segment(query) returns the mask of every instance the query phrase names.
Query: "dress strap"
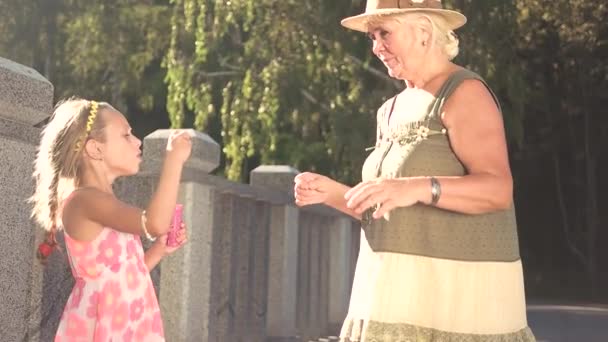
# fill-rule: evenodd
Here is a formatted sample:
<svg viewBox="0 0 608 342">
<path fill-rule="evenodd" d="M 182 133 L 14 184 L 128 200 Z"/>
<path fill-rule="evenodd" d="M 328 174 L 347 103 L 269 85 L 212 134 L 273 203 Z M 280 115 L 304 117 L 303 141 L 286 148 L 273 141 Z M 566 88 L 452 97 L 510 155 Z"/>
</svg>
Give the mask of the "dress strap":
<svg viewBox="0 0 608 342">
<path fill-rule="evenodd" d="M 440 129 L 444 128 L 443 124 L 440 117 L 442 111 L 445 104 L 449 98 L 454 92 L 465 80 L 474 79 L 480 81 L 488 90 L 492 96 L 499 110 L 502 111 L 498 99 L 485 80 L 477 74 L 467 69 L 460 69 L 449 76 L 442 86 L 437 92 L 435 96 L 435 100 L 431 103 L 429 111 L 429 119 L 438 125 Z"/>
<path fill-rule="evenodd" d="M 391 126 L 390 125 L 390 119 L 393 113 L 395 106 L 398 95 L 398 94 L 394 96 L 393 99 L 390 110 L 387 117 L 387 127 Z"/>
<path fill-rule="evenodd" d="M 366 148 L 365 150 L 368 151 L 372 150 L 378 147 L 378 145 L 384 138 L 384 133 L 382 127 L 385 121 L 388 128 L 391 116 L 394 110 L 398 94 L 392 98 L 392 100 L 390 109 L 387 114 L 387 109 L 386 102 L 381 109 L 381 114 L 377 118 L 376 128 L 377 130 L 376 139 L 376 143 L 374 146 Z"/>
</svg>

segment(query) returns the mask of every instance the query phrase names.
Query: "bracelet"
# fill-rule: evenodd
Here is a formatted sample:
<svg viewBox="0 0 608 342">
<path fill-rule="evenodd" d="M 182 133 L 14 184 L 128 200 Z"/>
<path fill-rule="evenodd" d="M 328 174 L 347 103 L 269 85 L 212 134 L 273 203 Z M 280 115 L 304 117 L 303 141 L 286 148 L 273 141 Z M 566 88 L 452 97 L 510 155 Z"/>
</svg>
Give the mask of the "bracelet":
<svg viewBox="0 0 608 342">
<path fill-rule="evenodd" d="M 441 194 L 441 186 L 439 182 L 435 177 L 431 177 L 430 179 L 431 183 L 431 194 L 432 196 L 431 205 L 435 206 L 438 202 L 440 198 Z"/>
<path fill-rule="evenodd" d="M 146 210 L 143 210 L 141 216 L 141 221 L 142 229 L 146 238 L 152 241 L 156 240 L 156 238 L 150 235 L 147 229 L 146 225 L 147 219 L 146 214 Z"/>
</svg>

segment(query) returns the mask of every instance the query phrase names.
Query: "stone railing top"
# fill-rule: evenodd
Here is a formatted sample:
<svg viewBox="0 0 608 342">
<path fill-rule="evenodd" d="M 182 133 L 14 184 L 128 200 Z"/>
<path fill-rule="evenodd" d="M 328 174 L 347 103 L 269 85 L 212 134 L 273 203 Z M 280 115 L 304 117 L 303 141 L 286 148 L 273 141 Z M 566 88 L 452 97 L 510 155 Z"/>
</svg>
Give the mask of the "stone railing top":
<svg viewBox="0 0 608 342">
<path fill-rule="evenodd" d="M 34 125 L 40 122 L 52 114 L 53 102 L 53 85 L 34 69 L 28 67 L 0 57 L 0 118 L 6 119 L 28 125 Z"/>
<path fill-rule="evenodd" d="M 259 187 L 268 188 L 285 192 L 290 195 L 293 195 L 294 181 L 295 176 L 300 172 L 291 166 L 285 165 L 261 165 L 250 172 L 250 184 L 255 187 Z"/>
<path fill-rule="evenodd" d="M 192 138 L 193 145 L 191 156 L 184 167 L 197 169 L 207 173 L 211 172 L 219 166 L 220 160 L 220 146 L 210 137 L 206 134 L 190 129 L 185 130 Z M 166 151 L 167 142 L 172 130 L 166 129 L 159 129 L 144 138 L 143 158 L 144 162 L 142 166 L 142 170 L 152 171 L 157 170 L 159 171 Z"/>
<path fill-rule="evenodd" d="M 182 176 L 182 181 L 192 181 L 211 186 L 217 191 L 221 193 L 229 193 L 239 197 L 252 198 L 256 200 L 268 202 L 275 205 L 284 205 L 295 206 L 293 194 L 276 188 L 261 186 L 251 186 L 246 184 L 234 182 L 226 179 L 222 177 L 198 173 L 191 170 L 185 170 Z M 348 217 L 348 215 L 330 207 L 318 204 L 301 207 L 302 212 L 323 216 L 336 217 Z"/>
</svg>

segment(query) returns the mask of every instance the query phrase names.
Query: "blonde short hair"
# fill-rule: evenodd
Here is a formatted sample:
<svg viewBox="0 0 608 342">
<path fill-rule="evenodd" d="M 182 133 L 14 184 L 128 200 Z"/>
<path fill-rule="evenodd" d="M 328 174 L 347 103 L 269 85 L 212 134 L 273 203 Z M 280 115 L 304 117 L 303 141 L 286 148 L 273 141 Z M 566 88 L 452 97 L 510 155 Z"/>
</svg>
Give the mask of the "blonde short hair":
<svg viewBox="0 0 608 342">
<path fill-rule="evenodd" d="M 367 22 L 367 26 L 370 27 L 376 26 L 389 20 L 393 20 L 399 23 L 405 24 L 418 25 L 428 30 L 431 36 L 431 46 L 435 45 L 439 47 L 449 60 L 455 59 L 459 52 L 459 40 L 453 30 L 449 29 L 445 19 L 440 15 L 429 13 L 404 13 L 400 14 L 393 14 L 372 16 Z"/>
</svg>

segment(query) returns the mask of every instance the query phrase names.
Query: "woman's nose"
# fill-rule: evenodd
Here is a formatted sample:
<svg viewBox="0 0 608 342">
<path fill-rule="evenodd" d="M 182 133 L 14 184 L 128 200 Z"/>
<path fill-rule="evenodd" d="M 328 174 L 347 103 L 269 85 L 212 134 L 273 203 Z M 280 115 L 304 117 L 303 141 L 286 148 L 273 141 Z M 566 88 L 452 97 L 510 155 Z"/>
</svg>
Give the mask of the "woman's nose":
<svg viewBox="0 0 608 342">
<path fill-rule="evenodd" d="M 372 50 L 375 55 L 377 55 L 381 52 L 384 47 L 384 44 L 378 39 L 374 39 L 372 45 Z"/>
</svg>

